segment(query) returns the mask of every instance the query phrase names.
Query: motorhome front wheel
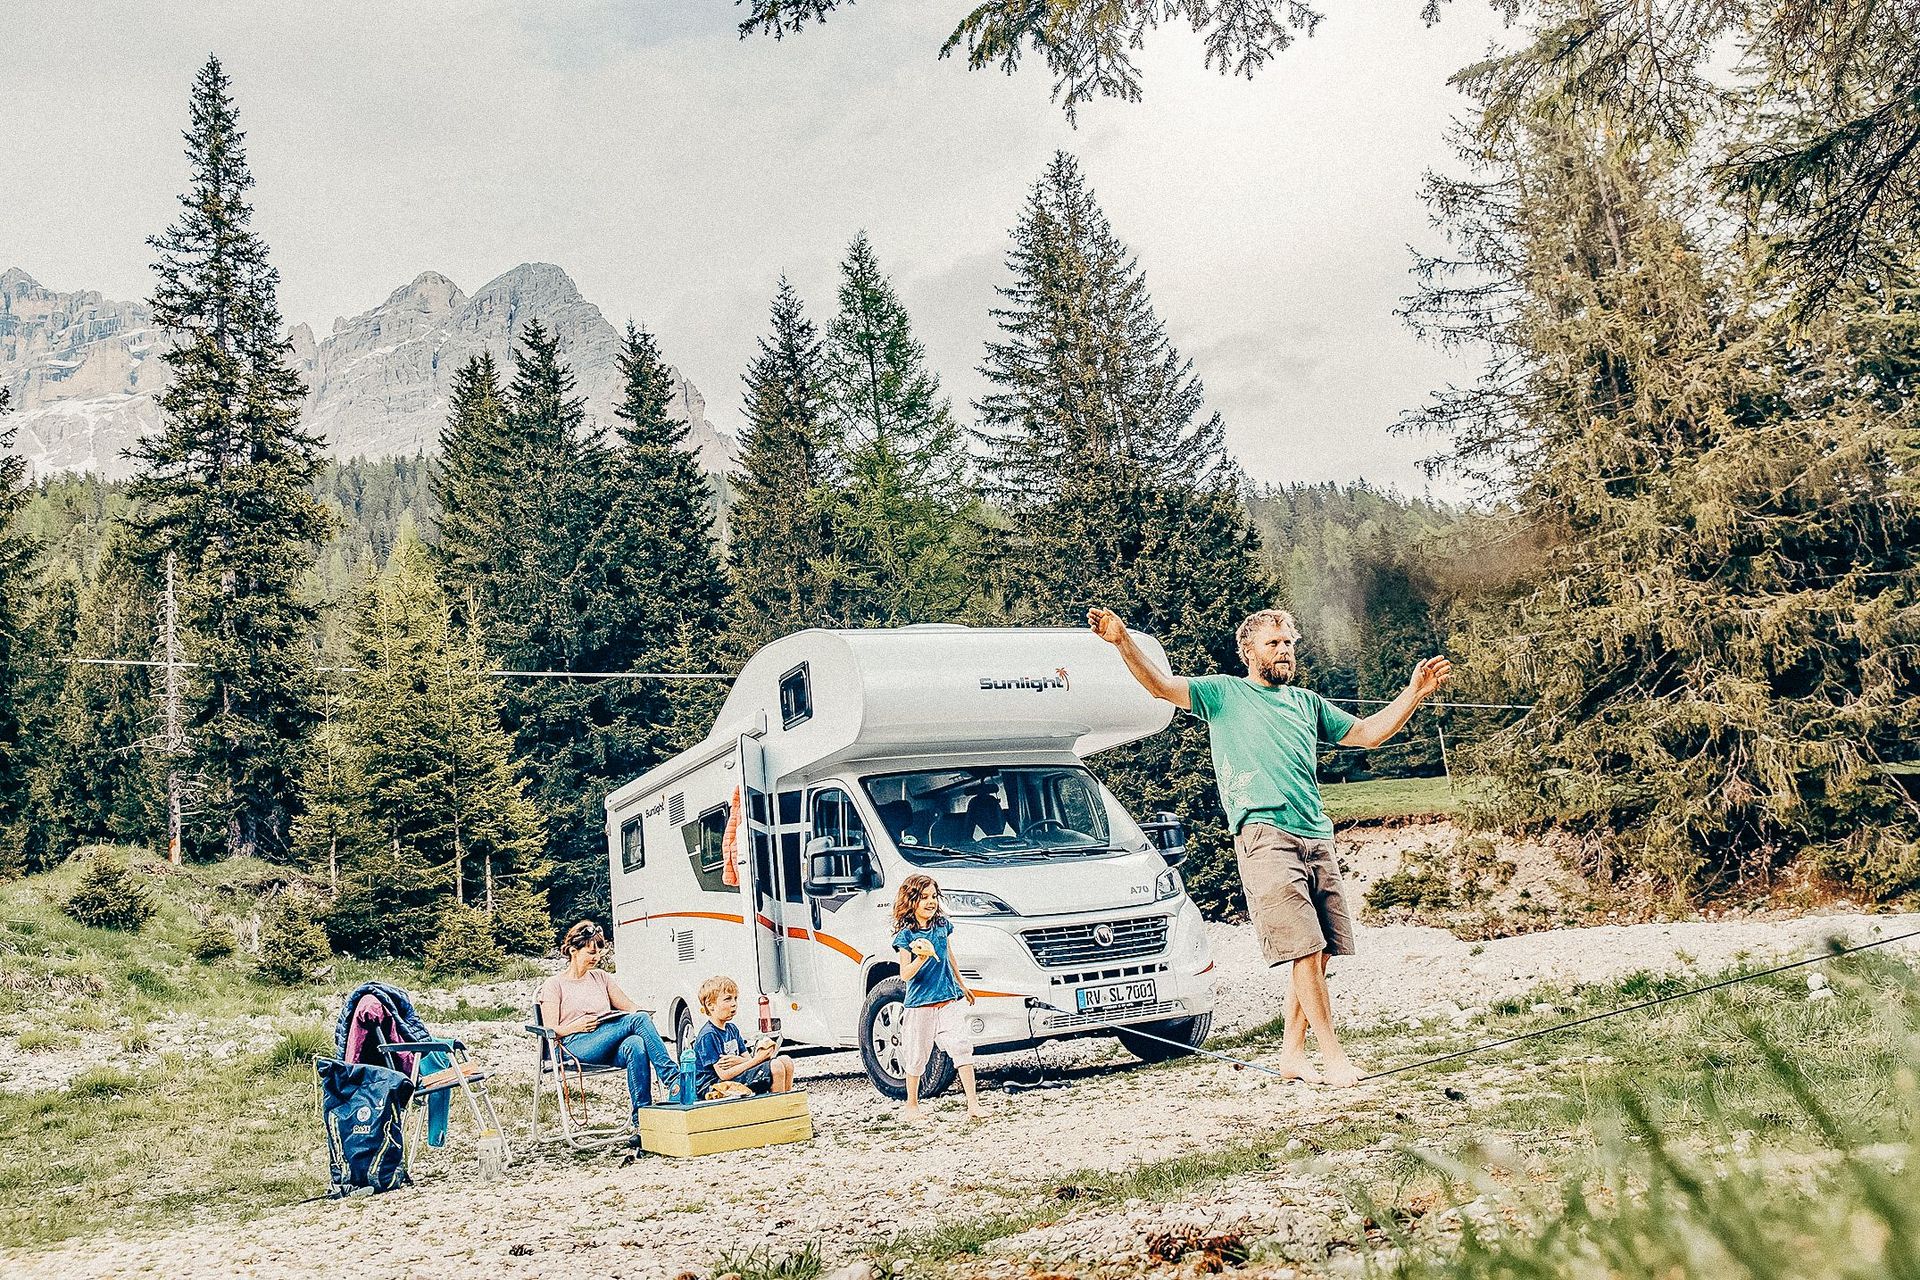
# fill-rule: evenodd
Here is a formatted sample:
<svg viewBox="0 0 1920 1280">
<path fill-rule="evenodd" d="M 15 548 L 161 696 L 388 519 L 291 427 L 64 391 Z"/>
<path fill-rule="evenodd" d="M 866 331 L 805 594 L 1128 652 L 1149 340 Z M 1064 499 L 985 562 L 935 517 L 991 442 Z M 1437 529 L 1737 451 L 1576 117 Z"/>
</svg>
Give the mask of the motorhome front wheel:
<svg viewBox="0 0 1920 1280">
<path fill-rule="evenodd" d="M 900 1100 L 905 1098 L 906 1090 L 902 1040 L 905 982 L 895 977 L 883 980 L 870 991 L 862 1008 L 860 1019 L 860 1041 L 863 1066 L 876 1089 L 889 1098 Z M 951 1087 L 957 1076 L 957 1070 L 948 1055 L 935 1047 L 921 1079 L 920 1094 L 923 1099 L 937 1097 Z"/>
</svg>

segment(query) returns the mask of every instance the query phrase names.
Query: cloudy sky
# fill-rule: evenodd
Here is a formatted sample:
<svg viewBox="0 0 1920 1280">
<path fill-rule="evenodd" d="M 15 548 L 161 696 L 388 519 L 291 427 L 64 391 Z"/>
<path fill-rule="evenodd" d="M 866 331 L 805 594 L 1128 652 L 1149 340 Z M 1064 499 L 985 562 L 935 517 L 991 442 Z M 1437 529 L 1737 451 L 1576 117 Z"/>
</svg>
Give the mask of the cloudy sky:
<svg viewBox="0 0 1920 1280">
<path fill-rule="evenodd" d="M 285 4 L 8 0 L 10 126 L 0 138 L 0 267 L 20 266 L 47 286 L 142 298 L 151 290 L 145 237 L 170 222 L 186 172 L 178 141 L 192 75 L 211 50 L 231 72 L 257 180 L 256 218 L 283 276 L 283 312 L 325 334 L 335 317 L 369 309 L 425 268 L 443 272 L 469 291 L 522 260 L 558 262 L 617 325 L 631 317 L 653 328 L 723 428 L 737 428 L 740 379 L 783 271 L 824 321 L 847 241 L 866 228 L 959 409 L 981 390 L 978 365 L 1010 229 L 1025 194 L 1056 147 L 1075 152 L 1117 232 L 1138 255 L 1162 318 L 1227 421 L 1230 446 L 1255 478 L 1277 481 L 1362 478 L 1416 493 L 1430 488 L 1415 464 L 1440 442 L 1389 435 L 1388 423 L 1432 388 L 1471 373 L 1457 358 L 1418 344 L 1392 312 L 1409 287 L 1409 246 L 1439 247 L 1416 192 L 1422 170 L 1449 162 L 1444 131 L 1464 104 L 1445 79 L 1504 35 L 1487 7 L 1462 0 L 1431 30 L 1418 21 L 1418 0 L 1327 1 L 1328 21 L 1250 83 L 1205 71 L 1191 33 L 1165 29 L 1149 41 L 1144 103 L 1095 102 L 1069 127 L 1038 61 L 1011 78 L 934 56 L 967 0 L 865 0 L 797 38 L 738 40 L 727 0 L 427 0 Z"/>
</svg>

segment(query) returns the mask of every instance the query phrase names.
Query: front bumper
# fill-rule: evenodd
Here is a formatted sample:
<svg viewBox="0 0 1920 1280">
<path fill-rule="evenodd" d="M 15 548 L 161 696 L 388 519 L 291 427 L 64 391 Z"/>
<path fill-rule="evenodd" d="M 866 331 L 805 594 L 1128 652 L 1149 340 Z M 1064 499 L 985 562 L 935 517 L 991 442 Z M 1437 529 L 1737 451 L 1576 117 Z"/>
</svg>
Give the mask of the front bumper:
<svg viewBox="0 0 1920 1280">
<path fill-rule="evenodd" d="M 1089 963 L 1062 970 L 1041 969 L 1014 931 L 995 928 L 970 929 L 953 941 L 969 986 L 980 997 L 969 1009 L 969 1031 L 981 1051 L 1005 1051 L 1047 1040 L 1108 1031 L 1111 1027 L 1194 1017 L 1210 1013 L 1214 1006 L 1213 963 L 1199 913 L 1185 900 L 1174 915 L 1166 949 L 1159 954 L 1105 964 Z M 1080 988 L 1152 978 L 1156 987 L 1154 1003 L 1116 1011 L 1079 1014 L 1075 992 Z"/>
</svg>

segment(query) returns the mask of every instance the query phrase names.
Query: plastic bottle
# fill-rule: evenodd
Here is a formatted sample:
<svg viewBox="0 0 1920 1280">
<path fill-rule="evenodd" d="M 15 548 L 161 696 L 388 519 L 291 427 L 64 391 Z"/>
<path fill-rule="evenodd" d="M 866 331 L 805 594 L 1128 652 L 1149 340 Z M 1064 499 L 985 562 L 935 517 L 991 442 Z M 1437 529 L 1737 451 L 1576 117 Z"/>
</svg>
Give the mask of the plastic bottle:
<svg viewBox="0 0 1920 1280">
<path fill-rule="evenodd" d="M 696 1101 L 695 1082 L 697 1067 L 694 1049 L 690 1046 L 682 1050 L 679 1061 L 678 1100 L 681 1105 L 691 1105 Z"/>
</svg>

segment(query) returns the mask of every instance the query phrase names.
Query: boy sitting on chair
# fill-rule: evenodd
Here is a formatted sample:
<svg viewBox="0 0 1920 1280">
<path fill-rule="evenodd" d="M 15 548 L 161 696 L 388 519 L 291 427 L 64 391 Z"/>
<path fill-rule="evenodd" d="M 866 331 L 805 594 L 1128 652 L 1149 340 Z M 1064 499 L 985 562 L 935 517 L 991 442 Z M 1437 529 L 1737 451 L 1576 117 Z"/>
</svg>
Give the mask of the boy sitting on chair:
<svg viewBox="0 0 1920 1280">
<path fill-rule="evenodd" d="M 736 982 L 725 976 L 712 976 L 702 983 L 697 996 L 708 1020 L 695 1039 L 697 1098 L 740 1096 L 743 1091 L 758 1094 L 789 1091 L 793 1088 L 794 1072 L 792 1058 L 776 1054 L 777 1040 L 763 1037 L 749 1053 L 744 1036 L 733 1021 L 738 1005 L 739 992 Z"/>
</svg>

